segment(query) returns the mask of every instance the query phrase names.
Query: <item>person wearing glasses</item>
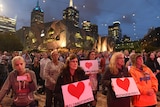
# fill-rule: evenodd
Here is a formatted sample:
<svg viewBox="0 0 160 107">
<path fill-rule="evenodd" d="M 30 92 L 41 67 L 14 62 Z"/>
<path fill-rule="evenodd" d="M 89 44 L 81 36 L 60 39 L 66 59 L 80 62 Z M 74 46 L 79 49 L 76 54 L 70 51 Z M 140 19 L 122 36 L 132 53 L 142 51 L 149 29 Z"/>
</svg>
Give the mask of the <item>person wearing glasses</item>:
<svg viewBox="0 0 160 107">
<path fill-rule="evenodd" d="M 125 66 L 124 54 L 121 52 L 114 52 L 112 56 L 111 57 L 110 62 L 104 73 L 103 77 L 102 78 L 102 84 L 107 87 L 108 91 L 107 94 L 107 107 L 130 107 L 130 97 L 126 97 L 116 98 L 114 88 L 112 84 L 112 83 L 111 79 L 114 78 L 118 78 L 129 77 L 131 76 L 128 71 L 128 70 Z"/>
<path fill-rule="evenodd" d="M 85 74 L 84 70 L 80 67 L 78 65 L 78 58 L 76 54 L 70 54 L 68 58 L 66 60 L 65 66 L 62 70 L 61 74 L 59 76 L 56 84 L 54 94 L 55 92 L 55 99 L 57 100 L 57 104 L 53 106 L 56 107 L 64 107 L 64 101 L 62 91 L 61 86 L 64 85 L 76 82 L 83 80 L 88 79 L 88 78 Z M 84 104 L 82 104 L 77 107 L 88 107 L 88 104 L 86 103 Z"/>
</svg>

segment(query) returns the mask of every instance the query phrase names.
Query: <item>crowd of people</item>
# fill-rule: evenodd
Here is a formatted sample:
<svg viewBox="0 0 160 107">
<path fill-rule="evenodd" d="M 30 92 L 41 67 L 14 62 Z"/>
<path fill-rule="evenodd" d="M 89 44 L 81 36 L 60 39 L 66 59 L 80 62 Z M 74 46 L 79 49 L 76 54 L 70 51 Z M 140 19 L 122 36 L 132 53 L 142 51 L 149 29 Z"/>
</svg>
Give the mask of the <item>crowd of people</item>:
<svg viewBox="0 0 160 107">
<path fill-rule="evenodd" d="M 121 104 L 121 107 L 130 107 L 132 103 L 133 107 L 156 107 L 157 100 L 160 100 L 160 96 L 156 93 L 160 90 L 160 52 L 155 52 L 157 51 L 145 53 L 147 52 L 138 53 L 134 51 L 134 50 L 130 52 L 126 50 L 119 52 L 106 52 L 108 51 L 98 53 L 94 50 L 85 52 L 81 51 L 75 53 L 73 52 L 68 52 L 66 53 L 60 52 L 56 49 L 50 52 L 33 52 L 29 53 L 28 51 L 20 52 L 15 51 L 15 52 L 10 53 L 6 51 L 0 53 L 0 101 L 1 102 L 7 93 L 8 94 L 10 92 L 13 99 L 13 103 L 10 107 L 38 107 L 38 101 L 34 98 L 34 94 L 41 94 L 46 96 L 45 107 L 64 107 L 64 101 L 61 88 L 63 84 L 64 85 L 88 79 L 90 80 L 94 100 L 77 106 L 80 107 L 96 107 L 97 101 L 97 92 L 99 91 L 106 96 L 107 103 L 107 107 L 117 107 Z M 136 95 L 117 98 L 115 92 L 112 82 L 112 78 L 126 78 L 131 76 L 134 80 L 141 95 Z M 81 60 L 97 60 L 99 69 L 95 72 L 85 72 L 83 68 L 79 66 Z M 0 104 L 0 107 L 4 106 Z"/>
</svg>

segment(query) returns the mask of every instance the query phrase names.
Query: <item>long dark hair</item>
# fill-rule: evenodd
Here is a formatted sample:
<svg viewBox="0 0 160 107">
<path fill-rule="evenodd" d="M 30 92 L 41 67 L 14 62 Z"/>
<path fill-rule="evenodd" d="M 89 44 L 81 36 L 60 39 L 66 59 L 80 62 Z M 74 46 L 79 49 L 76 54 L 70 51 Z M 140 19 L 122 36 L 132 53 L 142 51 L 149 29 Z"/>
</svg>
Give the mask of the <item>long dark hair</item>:
<svg viewBox="0 0 160 107">
<path fill-rule="evenodd" d="M 62 72 L 63 78 L 65 83 L 70 83 L 71 81 L 70 75 L 71 77 L 71 75 L 69 71 L 70 70 L 69 63 L 70 61 L 76 58 L 78 59 L 78 56 L 75 54 L 70 54 L 68 58 L 66 60 L 66 64 L 62 71 L 64 72 Z M 78 81 L 83 79 L 82 78 L 87 78 L 85 77 L 84 77 L 85 73 L 83 69 L 82 68 L 78 66 L 78 67 L 75 71 L 74 77 L 74 81 Z M 83 74 L 83 77 L 82 76 Z"/>
<path fill-rule="evenodd" d="M 67 68 L 69 68 L 69 62 L 74 59 L 77 58 L 78 60 L 78 56 L 77 55 L 72 53 L 73 54 L 70 54 L 67 58 L 65 63 Z"/>
<path fill-rule="evenodd" d="M 97 53 L 93 50 L 89 51 L 89 52 L 87 56 L 87 60 L 91 59 L 90 58 L 90 55 L 92 52 Z"/>
</svg>

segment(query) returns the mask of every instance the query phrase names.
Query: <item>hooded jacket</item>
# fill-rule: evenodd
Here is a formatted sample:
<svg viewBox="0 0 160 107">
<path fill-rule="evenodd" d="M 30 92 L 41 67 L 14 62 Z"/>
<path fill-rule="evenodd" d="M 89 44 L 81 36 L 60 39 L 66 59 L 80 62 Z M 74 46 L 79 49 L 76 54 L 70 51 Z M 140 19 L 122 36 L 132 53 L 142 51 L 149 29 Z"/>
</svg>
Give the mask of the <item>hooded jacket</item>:
<svg viewBox="0 0 160 107">
<path fill-rule="evenodd" d="M 25 106 L 29 104 L 33 101 L 34 101 L 34 97 L 33 93 L 36 89 L 37 91 L 37 83 L 35 73 L 33 71 L 29 70 L 26 69 L 26 73 L 29 73 L 32 79 L 32 82 L 28 83 L 30 82 L 21 81 L 17 81 L 17 78 L 18 74 L 16 70 L 13 70 L 8 76 L 0 92 L 0 102 L 1 102 L 7 92 L 11 89 L 12 89 L 14 94 L 13 103 L 21 106 Z"/>
<path fill-rule="evenodd" d="M 158 83 L 157 79 L 153 73 L 150 68 L 148 68 L 145 64 L 144 66 L 143 64 L 142 69 L 139 69 L 134 66 L 131 66 L 130 71 L 129 71 L 132 76 L 134 79 L 140 92 L 140 95 L 133 96 L 133 100 L 132 102 L 134 106 L 147 106 L 156 105 L 157 103 L 156 93 L 158 90 Z M 155 93 L 152 95 L 148 95 L 147 93 L 149 89 L 153 89 Z"/>
</svg>

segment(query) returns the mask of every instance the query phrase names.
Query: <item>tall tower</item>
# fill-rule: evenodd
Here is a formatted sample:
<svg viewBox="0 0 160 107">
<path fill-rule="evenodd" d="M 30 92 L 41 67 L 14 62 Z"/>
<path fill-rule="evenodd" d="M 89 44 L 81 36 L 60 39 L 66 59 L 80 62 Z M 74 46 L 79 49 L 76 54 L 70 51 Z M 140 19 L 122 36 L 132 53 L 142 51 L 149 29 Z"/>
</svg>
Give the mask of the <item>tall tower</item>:
<svg viewBox="0 0 160 107">
<path fill-rule="evenodd" d="M 108 34 L 110 37 L 111 35 L 113 39 L 114 37 L 114 41 L 115 39 L 116 43 L 119 42 L 121 42 L 122 38 L 122 32 L 120 26 L 120 22 L 118 21 L 113 22 L 113 25 L 109 26 L 108 27 Z"/>
<path fill-rule="evenodd" d="M 73 0 L 70 0 L 69 7 L 73 7 Z"/>
<path fill-rule="evenodd" d="M 31 26 L 34 24 L 39 24 L 44 23 L 44 13 L 42 9 L 40 8 L 39 4 L 39 0 L 37 0 L 37 4 L 35 8 L 33 10 L 31 14 Z"/>
<path fill-rule="evenodd" d="M 79 11 L 74 8 L 73 4 L 73 0 L 70 0 L 69 7 L 68 7 L 64 10 L 63 11 L 63 19 L 65 19 L 67 21 L 72 21 L 74 25 L 74 26 L 78 27 L 79 23 Z"/>
</svg>

